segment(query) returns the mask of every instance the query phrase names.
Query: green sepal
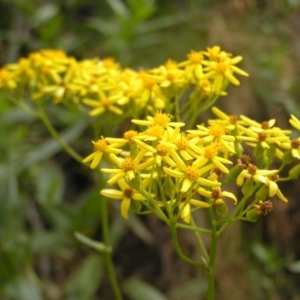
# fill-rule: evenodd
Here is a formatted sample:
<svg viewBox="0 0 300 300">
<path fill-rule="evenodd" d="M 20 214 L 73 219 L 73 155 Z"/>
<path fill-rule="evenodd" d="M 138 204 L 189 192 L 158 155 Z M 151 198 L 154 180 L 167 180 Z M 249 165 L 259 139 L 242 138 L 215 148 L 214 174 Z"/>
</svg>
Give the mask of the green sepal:
<svg viewBox="0 0 300 300">
<path fill-rule="evenodd" d="M 265 152 L 263 157 L 264 161 L 264 165 L 266 168 L 270 168 L 269 167 L 273 161 L 276 154 L 276 144 L 270 144 L 270 148 L 265 149 Z"/>
<path fill-rule="evenodd" d="M 130 210 L 136 213 L 140 212 L 142 208 L 142 203 L 139 201 L 131 201 L 130 206 Z"/>
<path fill-rule="evenodd" d="M 297 179 L 299 177 L 300 173 L 300 164 L 298 164 L 292 168 L 289 172 L 289 176 L 287 177 L 291 180 L 294 179 Z"/>
<path fill-rule="evenodd" d="M 292 155 L 291 150 L 287 150 L 284 154 L 282 158 L 282 160 L 284 164 L 284 165 L 291 164 L 293 162 L 294 158 Z"/>
<path fill-rule="evenodd" d="M 226 216 L 228 212 L 228 208 L 226 204 L 225 203 L 221 203 L 223 204 L 216 205 L 216 211 L 218 215 L 222 216 Z"/>
<path fill-rule="evenodd" d="M 264 185 L 262 185 L 260 189 L 256 192 L 255 197 L 255 202 L 262 201 L 266 200 L 266 199 L 268 196 L 269 192 L 268 188 Z"/>
<path fill-rule="evenodd" d="M 222 184 L 223 185 L 230 182 L 235 182 L 240 173 L 241 173 L 242 169 L 238 166 L 237 165 L 230 169 L 230 170 Z"/>
<path fill-rule="evenodd" d="M 253 180 L 254 179 L 250 178 L 246 180 L 241 190 L 244 196 L 248 196 L 252 195 L 253 191 Z"/>
<path fill-rule="evenodd" d="M 139 189 L 141 186 L 141 180 L 138 174 L 137 173 L 137 177 L 136 175 L 131 181 L 128 181 L 128 185 L 129 184 L 131 188 L 135 189 Z"/>
<path fill-rule="evenodd" d="M 264 156 L 265 152 L 265 149 L 259 144 L 258 143 L 254 149 L 253 153 L 255 157 L 257 160 L 261 160 Z"/>
<path fill-rule="evenodd" d="M 252 208 L 254 209 L 252 209 L 248 211 L 247 211 L 246 215 L 246 219 L 250 222 L 256 222 L 258 220 L 259 216 L 256 212 L 256 209 Z"/>
</svg>

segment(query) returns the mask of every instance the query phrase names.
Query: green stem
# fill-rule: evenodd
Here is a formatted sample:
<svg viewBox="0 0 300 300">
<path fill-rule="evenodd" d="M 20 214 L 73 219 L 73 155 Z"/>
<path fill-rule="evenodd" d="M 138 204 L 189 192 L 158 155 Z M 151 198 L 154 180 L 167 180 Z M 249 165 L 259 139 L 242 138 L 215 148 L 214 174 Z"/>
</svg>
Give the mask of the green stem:
<svg viewBox="0 0 300 300">
<path fill-rule="evenodd" d="M 211 228 L 212 228 L 210 249 L 209 260 L 208 264 L 210 271 L 208 274 L 208 283 L 207 296 L 207 300 L 212 300 L 214 299 L 215 291 L 215 262 L 217 247 L 217 242 L 218 236 L 216 220 L 214 214 L 213 209 L 211 206 L 209 209 L 208 207 L 209 216 L 211 223 Z"/>
<path fill-rule="evenodd" d="M 122 300 L 123 299 L 118 283 L 114 269 L 111 250 L 106 252 L 104 252 L 104 256 L 107 270 L 108 276 L 114 295 L 114 299 L 118 300 Z M 109 234 L 109 228 L 108 207 L 108 199 L 105 197 L 103 197 L 100 202 L 101 204 L 101 223 L 102 229 L 103 241 L 107 249 L 109 249 L 110 245 Z"/>
<path fill-rule="evenodd" d="M 211 230 L 200 228 L 193 226 L 188 225 L 179 223 L 176 223 L 176 228 L 179 228 L 188 230 L 197 231 L 201 233 L 207 234 L 211 234 Z"/>
<path fill-rule="evenodd" d="M 195 266 L 200 269 L 205 270 L 203 271 L 208 272 L 210 271 L 207 266 L 203 265 L 200 264 L 188 257 L 183 253 L 179 243 L 178 236 L 176 228 L 176 223 L 173 221 L 175 220 L 170 220 L 170 226 L 172 237 L 173 243 L 176 251 L 179 257 L 184 261 L 190 264 Z"/>
<path fill-rule="evenodd" d="M 209 261 L 209 257 L 207 251 L 205 247 L 199 231 L 193 230 L 193 231 L 195 238 L 200 250 L 201 251 L 206 263 Z M 193 217 L 191 217 L 191 223 L 195 228 L 196 226 L 196 225 L 194 221 Z"/>
<path fill-rule="evenodd" d="M 62 148 L 65 151 L 73 158 L 78 162 L 81 164 L 82 164 L 82 162 L 83 158 L 73 149 L 61 138 L 59 134 L 52 125 L 48 118 L 42 105 L 39 105 L 39 116 L 48 131 L 57 142 Z"/>
</svg>

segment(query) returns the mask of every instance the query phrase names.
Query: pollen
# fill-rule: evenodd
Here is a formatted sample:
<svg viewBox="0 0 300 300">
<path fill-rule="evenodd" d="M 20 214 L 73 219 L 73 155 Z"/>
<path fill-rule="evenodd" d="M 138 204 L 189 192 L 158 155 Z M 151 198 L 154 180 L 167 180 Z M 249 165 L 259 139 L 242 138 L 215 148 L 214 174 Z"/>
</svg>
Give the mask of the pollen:
<svg viewBox="0 0 300 300">
<path fill-rule="evenodd" d="M 177 68 L 177 63 L 174 61 L 170 59 L 166 62 L 165 66 L 167 70 L 176 70 Z"/>
<path fill-rule="evenodd" d="M 214 143 L 211 144 L 204 148 L 204 153 L 203 153 L 206 158 L 210 159 L 214 157 L 218 154 L 220 150 L 220 146 L 218 144 Z"/>
<path fill-rule="evenodd" d="M 258 137 L 259 141 L 265 141 L 267 137 L 267 134 L 264 132 L 260 132 L 259 134 L 258 132 Z"/>
<path fill-rule="evenodd" d="M 93 143 L 96 150 L 100 152 L 104 152 L 107 148 L 108 144 L 107 146 L 107 143 L 103 137 L 102 135 L 101 139 L 100 139 L 97 141 L 96 142 L 92 141 L 92 143 Z"/>
<path fill-rule="evenodd" d="M 216 200 L 221 198 L 221 190 L 218 188 L 213 188 L 211 194 L 212 200 Z"/>
<path fill-rule="evenodd" d="M 109 107 L 110 103 L 108 99 L 102 99 L 101 102 L 102 106 L 106 108 Z"/>
<path fill-rule="evenodd" d="M 126 157 L 122 164 L 122 169 L 127 172 L 128 171 L 134 170 L 134 160 L 130 157 Z"/>
<path fill-rule="evenodd" d="M 248 165 L 248 170 L 249 174 L 254 175 L 256 174 L 257 168 L 255 165 L 251 164 Z"/>
<path fill-rule="evenodd" d="M 218 56 L 219 57 L 220 52 L 220 48 L 219 46 L 215 46 L 211 48 L 207 47 L 209 48 L 207 48 L 208 56 L 211 60 L 217 60 Z"/>
<path fill-rule="evenodd" d="M 166 156 L 168 154 L 168 150 L 165 146 L 161 145 L 158 145 L 156 148 L 157 154 L 161 156 Z"/>
<path fill-rule="evenodd" d="M 9 79 L 10 81 L 10 73 L 5 69 L 1 69 L 0 72 L 0 80 L 4 82 L 8 81 Z"/>
<path fill-rule="evenodd" d="M 124 138 L 128 140 L 128 141 L 132 141 L 133 138 L 137 136 L 138 132 L 137 134 L 137 131 L 131 130 L 127 131 L 124 133 Z"/>
<path fill-rule="evenodd" d="M 236 115 L 230 115 L 229 118 L 230 118 L 230 122 L 231 124 L 235 124 L 237 122 L 238 118 L 238 116 Z"/>
<path fill-rule="evenodd" d="M 273 207 L 273 205 L 271 201 L 269 200 L 265 200 L 267 201 L 258 201 L 260 202 L 256 205 L 253 206 L 257 209 L 256 210 L 255 213 L 259 215 L 266 215 L 270 212 L 272 211 Z"/>
<path fill-rule="evenodd" d="M 291 140 L 291 147 L 294 149 L 298 149 L 300 145 L 300 141 L 298 139 L 295 139 Z"/>
<path fill-rule="evenodd" d="M 187 166 L 186 173 L 186 178 L 191 179 L 189 180 L 196 181 L 198 179 L 200 174 L 198 169 L 192 166 Z"/>
<path fill-rule="evenodd" d="M 189 61 L 194 64 L 201 64 L 203 59 L 203 56 L 201 52 L 197 52 L 192 50 L 187 56 Z"/>
<path fill-rule="evenodd" d="M 224 74 L 228 69 L 228 64 L 224 62 L 221 62 L 217 63 L 216 67 L 217 71 Z"/>
<path fill-rule="evenodd" d="M 133 190 L 131 189 L 125 189 L 123 192 L 124 196 L 128 198 L 132 198 L 133 194 Z"/>
<path fill-rule="evenodd" d="M 103 66 L 107 68 L 108 69 L 112 69 L 117 67 L 117 65 L 114 60 L 114 59 L 109 57 L 104 59 L 103 60 Z"/>
<path fill-rule="evenodd" d="M 189 146 L 188 140 L 184 139 L 181 139 L 177 141 L 176 144 L 177 148 L 180 150 L 186 150 Z"/>
<path fill-rule="evenodd" d="M 270 127 L 269 126 L 269 122 L 265 121 L 261 123 L 261 124 L 262 129 L 266 130 L 264 129 L 269 129 Z"/>
<path fill-rule="evenodd" d="M 157 125 L 153 125 L 148 128 L 147 133 L 150 135 L 148 136 L 156 137 L 160 139 L 162 136 L 164 132 L 164 128 L 161 126 Z"/>
<path fill-rule="evenodd" d="M 162 127 L 166 127 L 170 121 L 171 119 L 171 115 L 167 114 L 164 113 L 164 115 L 161 111 L 157 111 L 155 114 L 154 119 L 155 124 L 160 126 Z"/>
<path fill-rule="evenodd" d="M 224 135 L 225 132 L 224 127 L 217 123 L 213 123 L 213 125 L 212 123 L 209 129 L 209 135 L 213 136 L 217 138 L 219 138 L 223 135 Z"/>
</svg>

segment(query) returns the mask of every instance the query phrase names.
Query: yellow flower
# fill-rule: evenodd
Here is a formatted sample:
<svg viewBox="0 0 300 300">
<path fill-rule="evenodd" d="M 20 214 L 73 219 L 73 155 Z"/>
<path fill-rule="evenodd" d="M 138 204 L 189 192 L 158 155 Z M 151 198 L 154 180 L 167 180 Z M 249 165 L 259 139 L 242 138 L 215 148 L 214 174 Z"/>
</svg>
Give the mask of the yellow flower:
<svg viewBox="0 0 300 300">
<path fill-rule="evenodd" d="M 212 205 L 220 205 L 224 203 L 223 197 L 227 197 L 233 200 L 235 205 L 237 204 L 237 199 L 235 195 L 233 193 L 225 191 L 221 191 L 221 188 L 217 187 L 211 189 L 213 190 L 209 191 L 201 187 L 199 188 L 198 188 L 197 192 L 201 195 L 208 198 L 211 198 L 211 201 Z"/>
<path fill-rule="evenodd" d="M 226 53 L 226 52 L 222 51 L 216 56 L 218 56 L 217 60 L 207 61 L 205 60 L 201 63 L 205 66 L 204 70 L 206 73 L 200 79 L 208 79 L 213 78 L 214 80 L 213 85 L 213 89 L 216 94 L 220 94 L 222 92 L 225 80 L 227 80 L 231 83 L 235 85 L 239 85 L 240 83 L 236 77 L 232 74 L 236 73 L 243 76 L 249 76 L 246 72 L 235 66 L 237 64 L 242 60 L 242 56 L 237 56 L 233 58 L 229 57 L 232 55 Z"/>
<path fill-rule="evenodd" d="M 225 166 L 224 164 L 232 164 L 232 162 L 231 161 L 219 156 L 218 155 L 221 149 L 221 145 L 217 142 L 214 142 L 201 149 L 202 155 L 197 158 L 194 162 L 193 164 L 198 167 L 201 167 L 205 165 L 210 161 L 214 164 L 211 167 L 212 170 L 215 166 L 216 167 L 225 173 L 229 173 L 229 171 Z"/>
<path fill-rule="evenodd" d="M 154 117 L 150 116 L 147 116 L 147 120 L 140 120 L 134 119 L 132 121 L 131 119 L 132 123 L 137 124 L 143 126 L 153 126 L 157 125 L 165 129 L 166 128 L 169 126 L 172 127 L 181 127 L 185 125 L 185 123 L 179 122 L 171 122 L 172 117 L 173 118 L 170 114 L 164 113 L 163 114 L 161 110 L 159 110 L 155 113 Z"/>
<path fill-rule="evenodd" d="M 214 186 L 212 187 L 220 186 L 220 183 L 216 181 L 212 181 L 204 178 L 200 176 L 207 172 L 207 168 L 200 169 L 194 165 L 194 163 L 191 165 L 186 165 L 179 156 L 174 149 L 171 149 L 170 151 L 173 159 L 177 165 L 178 169 L 172 169 L 165 167 L 164 166 L 164 171 L 169 175 L 173 177 L 183 179 L 181 183 L 181 187 L 180 191 L 183 192 L 187 192 L 193 185 L 195 183 L 205 186 Z"/>
<path fill-rule="evenodd" d="M 276 174 L 273 175 L 268 177 L 268 179 L 266 183 L 266 185 L 269 189 L 269 197 L 272 197 L 276 195 L 279 199 L 285 202 L 288 202 L 288 199 L 283 195 L 278 186 L 276 182 L 279 178 L 280 177 Z"/>
<path fill-rule="evenodd" d="M 96 142 L 92 141 L 93 145 L 94 143 L 95 152 L 94 152 L 85 158 L 83 159 L 83 163 L 85 163 L 91 161 L 91 163 L 90 168 L 94 169 L 98 166 L 101 161 L 102 157 L 104 153 L 112 153 L 117 154 L 121 152 L 123 151 L 119 149 L 117 149 L 123 145 L 120 143 L 116 143 L 109 145 L 107 144 L 107 140 L 103 138 L 103 136 L 98 140 Z"/>
<path fill-rule="evenodd" d="M 12 73 L 5 68 L 1 68 L 3 69 L 0 69 L 0 89 L 4 87 L 11 89 L 15 89 L 17 85 L 15 80 L 13 78 Z"/>
<path fill-rule="evenodd" d="M 299 131 L 300 131 L 300 120 L 293 115 L 291 115 L 291 119 L 289 121 L 292 126 Z"/>
<path fill-rule="evenodd" d="M 236 182 L 238 186 L 242 186 L 244 182 L 245 178 L 247 179 L 254 178 L 252 179 L 256 182 L 259 182 L 265 184 L 269 181 L 268 176 L 270 176 L 278 173 L 280 171 L 276 170 L 260 170 L 254 165 L 250 163 L 249 163 L 247 167 L 247 169 L 242 170 L 242 171 L 238 176 L 236 180 Z"/>
<path fill-rule="evenodd" d="M 128 185 L 124 179 L 121 179 L 117 182 L 121 190 L 109 189 L 104 189 L 100 192 L 103 196 L 117 200 L 121 200 L 121 214 L 123 218 L 128 219 L 128 211 L 130 207 L 130 205 L 133 200 L 138 201 L 143 201 L 147 199 L 139 193 L 134 189 L 133 189 Z"/>
<path fill-rule="evenodd" d="M 113 169 L 103 168 L 100 170 L 105 173 L 114 174 L 107 182 L 111 185 L 115 183 L 122 178 L 124 178 L 130 181 L 134 178 L 136 177 L 136 173 L 140 171 L 148 169 L 152 164 L 153 166 L 154 160 L 152 159 L 146 160 L 146 162 L 141 162 L 144 158 L 147 151 L 146 149 L 141 149 L 135 158 L 130 157 L 126 157 L 122 159 L 118 157 L 113 153 L 109 154 L 110 159 L 116 164 L 117 168 Z M 143 177 L 143 174 L 140 174 L 141 177 Z"/>
<path fill-rule="evenodd" d="M 99 90 L 98 93 L 98 99 L 96 100 L 88 98 L 83 98 L 83 103 L 93 108 L 89 113 L 90 116 L 94 117 L 100 115 L 106 111 L 108 110 L 114 113 L 114 114 L 121 115 L 123 114 L 123 111 L 117 106 L 115 104 L 118 100 L 119 99 L 119 95 L 115 95 L 111 96 L 112 95 L 106 95 L 103 90 Z"/>
<path fill-rule="evenodd" d="M 151 77 L 155 79 L 161 87 L 168 87 L 172 85 L 175 87 L 179 87 L 179 88 L 188 83 L 188 82 L 185 77 L 185 72 L 178 67 L 177 63 L 171 60 L 168 60 L 164 65 L 149 71 L 150 74 L 154 74 Z"/>
<path fill-rule="evenodd" d="M 235 151 L 231 145 L 231 143 L 235 141 L 235 137 L 226 133 L 226 128 L 220 124 L 216 121 L 215 122 L 211 122 L 210 126 L 208 128 L 204 126 L 201 125 L 197 125 L 198 130 L 188 130 L 187 132 L 194 134 L 200 137 L 201 138 L 201 142 L 213 142 L 217 141 L 227 152 L 231 153 L 235 153 Z"/>
<path fill-rule="evenodd" d="M 191 51 L 187 56 L 187 60 L 184 61 L 178 64 L 179 67 L 185 67 L 185 72 L 188 80 L 189 80 L 193 83 L 197 80 L 202 79 L 203 75 L 203 68 L 202 64 L 204 59 L 202 51 L 197 51 L 191 50 Z"/>
</svg>

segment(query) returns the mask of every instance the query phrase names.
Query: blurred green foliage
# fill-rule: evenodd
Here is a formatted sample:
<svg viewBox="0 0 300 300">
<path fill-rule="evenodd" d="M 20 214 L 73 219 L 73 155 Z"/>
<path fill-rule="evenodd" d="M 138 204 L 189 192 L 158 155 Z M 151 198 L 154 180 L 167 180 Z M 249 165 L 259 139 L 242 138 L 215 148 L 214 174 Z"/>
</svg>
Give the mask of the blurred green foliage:
<svg viewBox="0 0 300 300">
<path fill-rule="evenodd" d="M 254 115 L 258 119 L 276 118 L 282 124 L 287 124 L 286 117 L 290 112 L 300 117 L 299 93 L 300 47 L 299 41 L 300 23 L 300 0 L 269 1 L 249 0 L 239 1 L 231 0 L 221 1 L 205 0 L 197 1 L 117 0 L 95 1 L 86 0 L 46 1 L 0 0 L 0 64 L 13 62 L 32 51 L 44 48 L 61 48 L 79 58 L 113 56 L 124 66 L 145 67 L 161 64 L 169 58 L 180 60 L 192 49 L 196 50 L 217 44 L 226 50 L 244 57 L 244 69 L 250 73 L 250 79 L 244 79 L 240 89 L 234 88 L 231 103 L 225 98 L 220 104 L 226 112 Z M 0 95 L 0 220 L 0 299 L 9 300 L 70 299 L 75 300 L 100 299 L 112 299 L 101 256 L 75 239 L 74 232 L 78 231 L 101 241 L 99 230 L 100 209 L 97 183 L 88 170 L 84 170 L 65 154 L 36 119 L 9 101 L 4 95 Z M 296 283 L 299 278 L 299 269 L 292 263 L 299 259 L 300 248 L 284 247 L 273 242 L 268 246 L 263 245 L 263 237 L 245 242 L 249 257 L 257 263 L 248 265 L 248 279 L 256 288 L 254 293 L 258 299 L 296 298 L 300 291 Z M 193 276 L 186 276 L 186 282 L 179 287 L 171 285 L 162 289 L 166 296 L 153 287 L 158 280 L 154 278 L 150 283 L 143 282 L 144 278 L 123 278 L 122 266 L 117 265 L 118 275 L 121 280 L 124 294 L 130 299 L 155 299 L 199 299 L 206 288 L 196 284 Z M 53 111 L 55 125 L 61 132 L 65 140 L 72 144 L 82 153 L 89 153 L 90 138 L 85 121 L 78 121 L 73 111 L 67 113 L 58 107 Z M 117 249 L 122 248 L 122 237 L 128 231 L 147 244 L 153 244 L 153 236 L 140 220 L 134 219 L 127 223 L 121 219 L 113 206 L 111 210 L 112 240 Z M 121 255 L 128 255 L 119 250 L 115 257 L 121 262 Z M 289 253 L 284 260 L 280 256 Z M 281 280 L 288 275 L 289 281 Z"/>
</svg>

